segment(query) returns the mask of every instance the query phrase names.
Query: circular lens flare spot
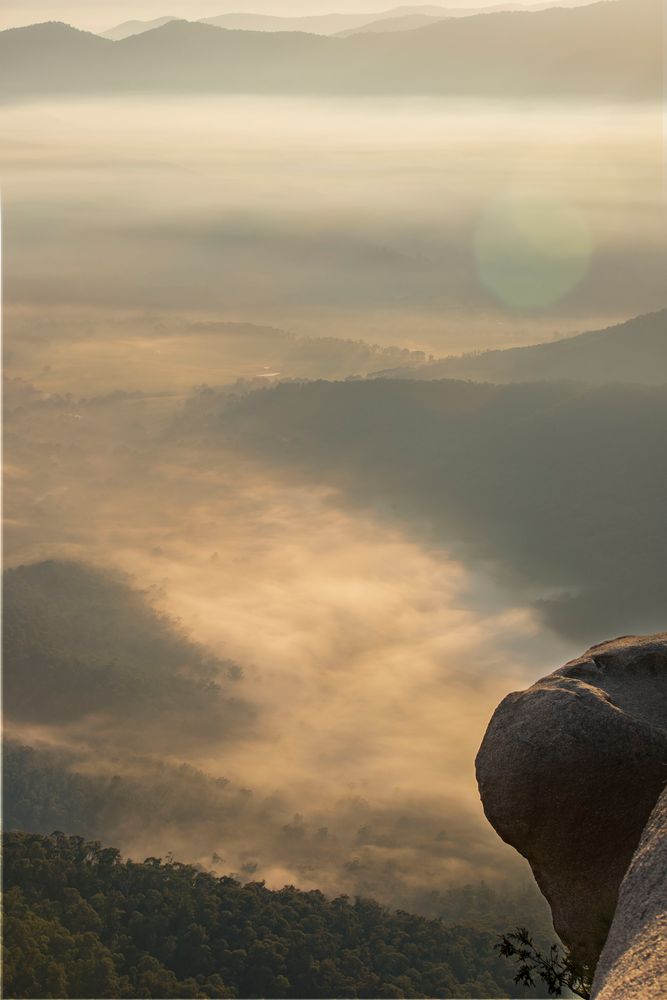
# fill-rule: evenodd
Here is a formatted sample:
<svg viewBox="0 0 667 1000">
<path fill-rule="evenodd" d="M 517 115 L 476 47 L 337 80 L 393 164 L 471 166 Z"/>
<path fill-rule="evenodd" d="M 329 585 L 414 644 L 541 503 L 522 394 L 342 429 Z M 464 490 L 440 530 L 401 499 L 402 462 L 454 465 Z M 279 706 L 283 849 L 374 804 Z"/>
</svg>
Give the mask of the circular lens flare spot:
<svg viewBox="0 0 667 1000">
<path fill-rule="evenodd" d="M 579 284 L 587 272 L 592 252 L 592 244 L 590 230 L 580 212 L 570 203 L 554 198 L 514 195 L 507 195 L 491 204 L 480 219 L 474 237 L 474 246 L 478 275 L 483 284 L 505 304 L 519 308 L 537 308 L 550 305 L 560 300 Z"/>
</svg>

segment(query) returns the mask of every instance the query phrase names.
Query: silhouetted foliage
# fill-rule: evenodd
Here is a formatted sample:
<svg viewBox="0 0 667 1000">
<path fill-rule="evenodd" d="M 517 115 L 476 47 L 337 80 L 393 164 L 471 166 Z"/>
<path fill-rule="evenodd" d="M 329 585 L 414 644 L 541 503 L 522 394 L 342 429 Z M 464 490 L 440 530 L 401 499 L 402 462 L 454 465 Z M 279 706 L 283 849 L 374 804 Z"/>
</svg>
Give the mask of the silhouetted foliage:
<svg viewBox="0 0 667 1000">
<path fill-rule="evenodd" d="M 527 986 L 534 986 L 536 976 L 546 984 L 550 996 L 562 996 L 564 988 L 585 1000 L 589 1000 L 592 981 L 591 971 L 576 962 L 556 944 L 552 944 L 548 952 L 544 954 L 536 947 L 529 931 L 521 927 L 503 936 L 500 943 L 495 946 L 503 957 L 515 959 L 518 967 L 514 982 Z"/>
<path fill-rule="evenodd" d="M 501 997 L 515 990 L 501 960 L 494 955 L 492 935 L 381 907 L 372 900 L 342 897 L 328 901 L 320 891 L 303 892 L 291 886 L 272 892 L 262 882 L 243 885 L 229 876 L 220 878 L 188 865 L 152 858 L 140 863 L 123 860 L 117 850 L 60 833 L 45 836 L 14 832 L 4 837 L 4 995 L 15 997 L 438 997 Z"/>
</svg>

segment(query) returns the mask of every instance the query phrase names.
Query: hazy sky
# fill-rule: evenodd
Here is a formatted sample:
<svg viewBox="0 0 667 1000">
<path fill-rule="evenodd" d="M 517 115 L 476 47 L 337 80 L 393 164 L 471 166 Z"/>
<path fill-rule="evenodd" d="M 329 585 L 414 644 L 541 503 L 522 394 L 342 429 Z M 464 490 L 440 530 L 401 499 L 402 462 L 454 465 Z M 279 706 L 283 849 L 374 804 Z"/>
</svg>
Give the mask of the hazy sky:
<svg viewBox="0 0 667 1000">
<path fill-rule="evenodd" d="M 0 0 L 0 28 L 23 25 L 46 20 L 59 20 L 92 30 L 103 30 L 129 19 L 147 19 L 167 15 L 180 16 L 193 19 L 227 13 L 255 12 L 276 15 L 301 15 L 337 12 L 370 12 L 387 10 L 399 5 L 391 0 L 191 0 Z M 449 7 L 480 7 L 494 5 L 499 0 L 453 0 Z M 531 0 L 524 0 L 525 5 L 530 5 Z"/>
</svg>

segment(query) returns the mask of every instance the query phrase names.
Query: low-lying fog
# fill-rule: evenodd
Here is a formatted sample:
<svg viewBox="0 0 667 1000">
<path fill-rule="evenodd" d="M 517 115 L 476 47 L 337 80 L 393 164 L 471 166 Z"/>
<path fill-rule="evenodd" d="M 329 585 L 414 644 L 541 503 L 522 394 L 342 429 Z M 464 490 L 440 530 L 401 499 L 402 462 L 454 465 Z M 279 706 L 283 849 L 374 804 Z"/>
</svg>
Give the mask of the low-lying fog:
<svg viewBox="0 0 667 1000">
<path fill-rule="evenodd" d="M 130 726 L 103 705 L 92 715 L 38 722 L 8 720 L 7 735 L 20 742 L 65 748 L 81 756 L 85 773 L 132 774 L 138 759 L 143 776 L 153 761 L 190 764 L 255 796 L 212 823 L 195 796 L 187 818 L 154 827 L 137 811 L 108 821 L 120 846 L 139 855 L 169 851 L 210 864 L 215 852 L 223 870 L 250 871 L 275 886 L 290 882 L 331 891 L 365 891 L 390 903 L 424 907 L 428 893 L 518 873 L 517 859 L 495 837 L 480 813 L 473 771 L 474 756 L 492 709 L 507 691 L 527 684 L 578 650 L 544 631 L 533 611 L 513 603 L 491 583 L 442 551 L 426 549 L 397 529 L 346 511 L 333 491 L 298 485 L 233 451 L 179 442 L 155 401 L 114 398 L 101 402 L 43 401 L 18 386 L 10 390 L 7 560 L 10 566 L 50 558 L 81 560 L 126 571 L 157 608 L 178 619 L 188 634 L 243 670 L 234 693 L 253 709 L 238 731 L 215 733 L 184 701 L 178 725 L 156 734 L 154 728 Z M 283 829 L 295 822 L 302 834 L 299 843 Z"/>
<path fill-rule="evenodd" d="M 257 356 L 251 364 L 189 328 L 196 321 L 249 322 L 312 337 L 335 336 L 444 354 L 530 342 L 577 330 L 599 327 L 662 306 L 665 235 L 661 182 L 661 121 L 659 107 L 516 105 L 425 99 L 369 100 L 177 97 L 167 99 L 60 101 L 0 106 L 5 239 L 5 286 L 7 343 L 13 371 L 32 378 L 48 363 L 48 385 L 59 388 L 80 384 L 146 388 L 147 375 L 162 388 L 247 375 L 273 361 Z"/>
<path fill-rule="evenodd" d="M 344 378 L 398 365 L 405 349 L 441 354 L 532 342 L 570 331 L 597 327 L 663 306 L 665 239 L 660 206 L 660 116 L 653 108 L 507 107 L 425 100 L 168 99 L 1 105 L 6 374 L 16 381 L 8 394 L 6 563 L 69 558 L 127 572 L 157 608 L 181 620 L 186 633 L 243 669 L 237 691 L 253 710 L 241 735 L 203 733 L 186 744 L 164 732 L 159 747 L 100 714 L 58 724 L 8 722 L 11 737 L 75 750 L 90 771 L 127 771 L 138 754 L 144 767 L 185 762 L 258 795 L 263 808 L 234 807 L 217 826 L 148 829 L 116 816 L 117 846 L 142 855 L 167 851 L 248 873 L 268 881 L 374 893 L 389 902 L 418 906 L 419 893 L 512 870 L 513 858 L 482 820 L 472 766 L 485 725 L 499 698 L 581 652 L 577 645 L 550 633 L 534 611 L 474 569 L 400 525 L 342 503 L 332 487 L 301 483 L 234 446 L 189 443 L 173 428 L 183 397 L 197 384 L 283 376 Z M 182 729 L 196 734 L 197 724 L 183 709 Z M 326 829 L 336 833 L 338 847 L 323 846 Z"/>
</svg>

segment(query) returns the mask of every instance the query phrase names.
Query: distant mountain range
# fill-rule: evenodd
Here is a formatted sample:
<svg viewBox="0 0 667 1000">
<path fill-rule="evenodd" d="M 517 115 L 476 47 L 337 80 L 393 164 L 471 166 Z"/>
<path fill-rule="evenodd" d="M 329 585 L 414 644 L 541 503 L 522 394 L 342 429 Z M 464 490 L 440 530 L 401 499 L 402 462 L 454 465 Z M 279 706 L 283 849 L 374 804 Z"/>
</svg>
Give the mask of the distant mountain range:
<svg viewBox="0 0 667 1000">
<path fill-rule="evenodd" d="M 0 32 L 0 89 L 6 98 L 41 93 L 166 93 L 403 94 L 445 94 L 454 96 L 589 97 L 612 99 L 660 98 L 662 73 L 662 0 L 604 0 L 579 8 L 552 8 L 537 12 L 498 12 L 444 20 L 407 32 L 365 32 L 342 38 L 292 32 L 276 33 L 222 30 L 209 24 L 173 21 L 116 42 L 54 22 Z"/>
<path fill-rule="evenodd" d="M 411 13 L 389 18 L 373 21 L 360 27 L 350 28 L 338 33 L 337 37 L 346 37 L 356 34 L 400 32 L 413 30 L 434 24 L 444 19 L 443 14 L 437 15 L 418 13 Z M 465 13 L 473 17 L 478 11 L 471 10 Z M 448 12 L 446 16 L 465 16 L 452 12 Z"/>
<path fill-rule="evenodd" d="M 227 29 L 277 32 L 294 31 L 327 35 L 332 35 L 347 31 L 354 31 L 363 27 L 372 21 L 380 21 L 409 14 L 418 14 L 441 19 L 449 15 L 448 8 L 439 6 L 418 6 L 416 7 L 397 7 L 384 12 L 352 14 L 341 14 L 337 13 L 296 17 L 287 17 L 251 14 L 226 14 L 216 17 L 203 19 L 203 22 Z"/>
<path fill-rule="evenodd" d="M 214 17 L 200 19 L 201 23 L 206 23 L 229 30 L 263 31 L 272 32 L 294 31 L 326 35 L 345 35 L 363 31 L 387 31 L 408 30 L 450 17 L 470 16 L 475 14 L 501 10 L 524 10 L 527 4 L 508 2 L 486 7 L 471 8 L 430 5 L 399 6 L 382 12 L 350 13 L 336 13 L 294 17 L 247 13 L 229 13 Z M 115 41 L 159 27 L 168 22 L 180 19 L 171 15 L 150 20 L 129 20 L 99 34 Z M 575 6 L 585 4 L 588 0 L 565 0 L 557 6 Z M 531 9 L 542 9 L 555 5 L 555 0 L 547 1 L 536 5 L 531 5 Z"/>
<path fill-rule="evenodd" d="M 155 29 L 171 21 L 179 20 L 179 18 L 172 16 L 165 16 L 149 20 L 137 20 L 135 19 L 124 22 L 99 34 L 103 37 L 114 41 L 118 41 L 131 36 Z"/>
<path fill-rule="evenodd" d="M 632 319 L 619 325 L 537 345 L 445 358 L 417 365 L 407 365 L 377 373 L 376 377 L 433 380 L 446 378 L 499 383 L 551 380 L 575 380 L 597 384 L 620 383 L 667 384 L 667 308 L 661 311 Z"/>
</svg>

